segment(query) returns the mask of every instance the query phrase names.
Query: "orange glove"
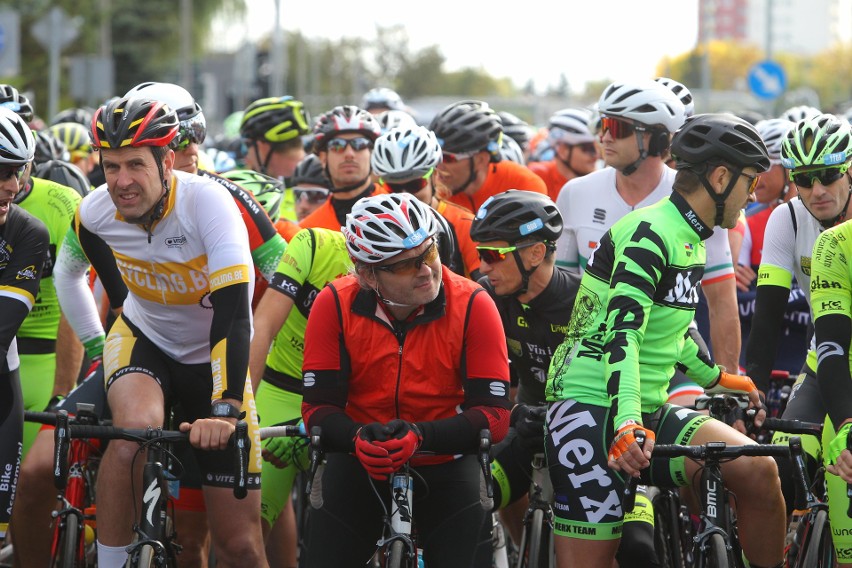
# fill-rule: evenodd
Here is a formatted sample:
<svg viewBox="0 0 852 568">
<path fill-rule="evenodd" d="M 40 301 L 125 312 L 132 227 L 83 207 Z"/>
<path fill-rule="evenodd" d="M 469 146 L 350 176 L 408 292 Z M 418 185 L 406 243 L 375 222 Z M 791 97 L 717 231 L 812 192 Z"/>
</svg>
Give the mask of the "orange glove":
<svg viewBox="0 0 852 568">
<path fill-rule="evenodd" d="M 733 392 L 742 393 L 749 393 L 757 389 L 750 377 L 743 375 L 737 375 L 728 373 L 722 368 L 719 376 L 713 384 L 704 389 L 707 394 L 713 394 Z"/>
<path fill-rule="evenodd" d="M 635 433 L 640 432 L 644 433 L 646 441 L 647 439 L 655 440 L 655 436 L 654 432 L 633 420 L 627 420 L 618 428 L 610 447 L 608 457 L 608 461 L 616 461 L 636 441 Z"/>
</svg>

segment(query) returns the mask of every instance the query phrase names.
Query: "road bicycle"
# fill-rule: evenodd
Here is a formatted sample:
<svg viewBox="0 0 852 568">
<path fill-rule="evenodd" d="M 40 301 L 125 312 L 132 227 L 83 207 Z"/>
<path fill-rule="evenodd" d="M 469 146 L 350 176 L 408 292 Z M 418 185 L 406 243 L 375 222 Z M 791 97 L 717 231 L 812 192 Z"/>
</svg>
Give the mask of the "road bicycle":
<svg viewBox="0 0 852 568">
<path fill-rule="evenodd" d="M 523 520 L 523 531 L 519 547 L 516 568 L 551 568 L 555 566 L 553 526 L 553 514 L 551 506 L 553 499 L 553 489 L 543 453 L 535 453 L 532 459 L 532 473 L 529 494 L 529 504 Z"/>
<path fill-rule="evenodd" d="M 172 521 L 170 493 L 167 473 L 178 479 L 181 473 L 181 466 L 169 449 L 171 443 L 188 443 L 189 433 L 164 430 L 160 428 L 132 429 L 119 428 L 111 426 L 70 424 L 67 412 L 62 410 L 56 414 L 54 470 L 54 478 L 64 478 L 68 472 L 68 451 L 70 440 L 77 438 L 118 439 L 137 442 L 146 454 L 146 462 L 143 468 L 143 502 L 133 529 L 136 536 L 135 542 L 128 547 L 127 568 L 176 567 L 180 548 L 175 541 L 176 534 Z M 248 437 L 248 425 L 242 421 L 238 421 L 232 443 L 234 451 L 235 472 L 233 487 L 235 497 L 244 499 L 248 489 L 248 477 L 247 468 L 250 443 Z"/>
</svg>

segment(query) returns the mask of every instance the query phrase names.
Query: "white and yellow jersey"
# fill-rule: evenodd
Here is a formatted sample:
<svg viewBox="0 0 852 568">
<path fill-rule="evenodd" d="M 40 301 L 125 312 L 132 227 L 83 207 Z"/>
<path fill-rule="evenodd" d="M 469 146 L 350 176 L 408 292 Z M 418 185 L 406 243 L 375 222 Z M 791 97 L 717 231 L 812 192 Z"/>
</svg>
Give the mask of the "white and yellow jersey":
<svg viewBox="0 0 852 568">
<path fill-rule="evenodd" d="M 127 296 L 123 303 L 123 313 L 155 344 L 172 358 L 187 364 L 210 362 L 210 332 L 213 313 L 210 294 L 220 288 L 239 283 L 247 283 L 253 288 L 254 273 L 246 229 L 232 195 L 216 182 L 197 176 L 175 171 L 162 218 L 151 227 L 150 236 L 142 226 L 125 222 L 116 209 L 105 185 L 98 188 L 82 201 L 77 213 L 78 232 L 86 231 L 104 242 L 110 248 L 122 280 L 127 288 Z M 94 254 L 84 242 L 82 249 L 87 254 Z"/>
</svg>

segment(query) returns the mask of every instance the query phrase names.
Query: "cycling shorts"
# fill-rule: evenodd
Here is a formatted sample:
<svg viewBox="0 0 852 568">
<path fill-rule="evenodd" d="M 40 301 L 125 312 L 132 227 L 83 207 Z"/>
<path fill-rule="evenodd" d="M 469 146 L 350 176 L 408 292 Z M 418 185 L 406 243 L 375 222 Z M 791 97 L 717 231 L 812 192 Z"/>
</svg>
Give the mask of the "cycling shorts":
<svg viewBox="0 0 852 568">
<path fill-rule="evenodd" d="M 166 409 L 179 404 L 182 410 L 182 417 L 189 422 L 210 417 L 211 401 L 221 398 L 221 390 L 214 393 L 211 363 L 193 364 L 183 364 L 171 358 L 145 337 L 135 325 L 123 315 L 118 318 L 108 334 L 104 351 L 104 373 L 107 389 L 123 376 L 132 373 L 146 374 L 156 381 L 162 389 Z M 201 471 L 203 485 L 231 488 L 234 474 L 233 450 L 211 451 L 192 449 Z M 245 382 L 243 405 L 246 412 L 251 448 L 248 467 L 249 489 L 260 489 L 261 452 L 256 405 L 252 394 L 250 381 L 247 375 Z"/>
<path fill-rule="evenodd" d="M 571 399 L 550 403 L 547 415 L 545 446 L 546 456 L 554 491 L 554 532 L 562 536 L 591 540 L 613 540 L 621 537 L 623 518 L 621 498 L 624 481 L 620 473 L 609 468 L 607 462 L 609 448 L 613 438 L 612 412 L 610 408 L 580 403 Z M 643 414 L 642 423 L 655 433 L 656 443 L 688 445 L 701 425 L 712 418 L 688 409 L 666 404 L 652 414 Z M 670 486 L 683 486 L 689 483 L 685 467 L 685 458 L 652 458 L 650 467 L 642 471 L 641 482 L 647 485 Z"/>
</svg>

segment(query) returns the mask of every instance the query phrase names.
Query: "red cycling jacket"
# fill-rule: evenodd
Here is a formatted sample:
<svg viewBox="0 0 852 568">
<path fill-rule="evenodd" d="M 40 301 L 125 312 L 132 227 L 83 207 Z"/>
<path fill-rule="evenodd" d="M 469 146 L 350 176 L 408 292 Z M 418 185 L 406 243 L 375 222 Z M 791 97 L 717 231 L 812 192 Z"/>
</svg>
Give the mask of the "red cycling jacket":
<svg viewBox="0 0 852 568">
<path fill-rule="evenodd" d="M 303 415 L 308 428 L 319 425 L 332 451 L 352 451 L 352 442 L 360 425 L 375 422 L 385 423 L 396 418 L 417 423 L 423 435 L 421 450 L 447 454 L 476 451 L 479 429 L 490 428 L 495 444 L 507 433 L 510 407 L 508 357 L 503 327 L 494 302 L 479 285 L 442 267 L 443 286 L 437 298 L 417 311 L 406 322 L 390 321 L 373 290 L 362 289 L 353 275 L 331 282 L 316 298 L 307 323 L 303 369 Z M 416 460 L 418 464 L 448 462 L 453 457 L 445 455 Z"/>
</svg>

